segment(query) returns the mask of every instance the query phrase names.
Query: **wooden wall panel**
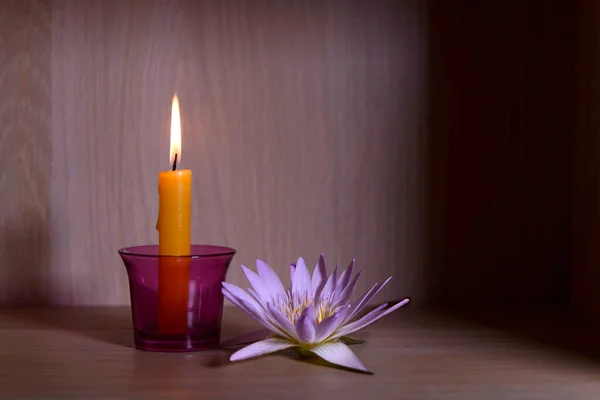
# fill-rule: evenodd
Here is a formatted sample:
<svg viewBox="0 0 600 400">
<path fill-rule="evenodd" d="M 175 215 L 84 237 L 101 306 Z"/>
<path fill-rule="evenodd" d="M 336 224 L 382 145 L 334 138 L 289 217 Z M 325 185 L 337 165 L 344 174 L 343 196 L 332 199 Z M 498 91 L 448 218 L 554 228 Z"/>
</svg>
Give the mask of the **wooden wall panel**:
<svg viewBox="0 0 600 400">
<path fill-rule="evenodd" d="M 519 1 L 489 2 L 469 1 L 449 2 L 441 0 L 433 2 L 430 30 L 431 94 L 429 149 L 428 214 L 431 290 L 440 304 L 470 307 L 491 307 L 566 306 L 569 300 L 569 283 L 572 170 L 572 142 L 575 90 L 573 4 L 568 1 Z"/>
<path fill-rule="evenodd" d="M 230 245 L 239 249 L 227 279 L 241 284 L 240 263 L 253 266 L 256 258 L 264 259 L 286 274 L 289 263 L 302 254 L 313 266 L 322 251 L 330 261 L 345 264 L 356 256 L 359 268 L 365 268 L 364 284 L 394 275 L 394 280 L 381 296 L 381 300 L 411 295 L 417 303 L 424 299 L 422 257 L 422 174 L 424 170 L 424 113 L 427 91 L 425 16 L 420 1 L 173 1 L 137 0 L 125 1 L 59 0 L 52 1 L 52 116 L 51 225 L 51 302 L 66 304 L 123 304 L 129 302 L 125 271 L 115 251 L 122 246 L 156 242 L 157 174 L 168 167 L 168 133 L 171 96 L 179 94 L 183 122 L 183 167 L 193 169 L 193 241 Z"/>
<path fill-rule="evenodd" d="M 577 313 L 598 319 L 600 315 L 600 240 L 600 90 L 600 34 L 599 26 L 600 18 L 600 4 L 593 1 L 579 0 L 577 16 L 578 25 L 577 69 L 578 73 L 577 90 L 577 129 L 574 138 L 574 170 L 573 203 L 571 292 L 573 308 Z"/>
<path fill-rule="evenodd" d="M 49 258 L 51 242 L 50 233 L 50 172 L 52 160 L 50 133 L 51 126 L 50 67 L 50 1 L 36 0 L 7 0 L 0 2 L 0 254 L 0 303 L 27 303 L 48 301 L 50 294 L 49 273 L 50 269 Z"/>
<path fill-rule="evenodd" d="M 8 0 L 0 3 L 0 280 L 0 303 L 127 304 L 128 294 L 125 272 L 115 251 L 121 246 L 156 242 L 157 173 L 167 168 L 170 100 L 175 91 L 180 97 L 183 120 L 183 166 L 194 170 L 194 241 L 232 245 L 238 249 L 228 280 L 241 284 L 240 263 L 251 265 L 260 256 L 286 274 L 288 263 L 303 254 L 312 265 L 320 252 L 343 265 L 355 256 L 368 281 L 396 277 L 380 299 L 411 295 L 417 304 L 434 297 L 447 304 L 478 305 L 567 304 L 570 278 L 575 309 L 592 314 L 599 307 L 595 287 L 598 260 L 597 186 L 596 53 L 597 6 L 580 0 L 579 90 L 574 175 L 571 160 L 575 83 L 572 2 L 449 2 L 330 0 L 313 1 L 75 0 Z"/>
<path fill-rule="evenodd" d="M 303 254 L 312 265 L 320 252 L 343 265 L 355 256 L 367 282 L 395 276 L 381 300 L 411 295 L 417 304 L 434 297 L 447 304 L 478 305 L 566 304 L 570 277 L 575 308 L 592 314 L 600 302 L 594 293 L 598 260 L 597 188 L 596 60 L 596 7 L 580 0 L 580 38 L 587 38 L 579 50 L 579 108 L 573 176 L 571 166 L 574 86 L 572 6 L 570 2 L 497 3 L 429 1 L 429 9 L 423 1 L 308 1 L 80 0 L 26 1 L 8 0 L 0 3 L 0 252 L 0 303 L 127 304 L 128 294 L 125 272 L 115 251 L 121 246 L 156 242 L 157 173 L 167 168 L 170 100 L 175 91 L 180 97 L 183 120 L 183 166 L 194 170 L 194 241 L 232 245 L 238 249 L 228 280 L 241 284 L 240 263 L 251 265 L 260 256 L 286 274 L 288 263 Z M 573 269 L 569 275 L 571 245 Z"/>
</svg>

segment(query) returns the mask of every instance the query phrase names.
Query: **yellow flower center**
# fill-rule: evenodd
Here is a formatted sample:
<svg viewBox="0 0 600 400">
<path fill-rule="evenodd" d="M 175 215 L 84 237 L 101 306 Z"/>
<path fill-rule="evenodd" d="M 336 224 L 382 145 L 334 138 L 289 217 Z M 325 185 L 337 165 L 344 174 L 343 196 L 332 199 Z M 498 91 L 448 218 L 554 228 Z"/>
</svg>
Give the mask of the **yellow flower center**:
<svg viewBox="0 0 600 400">
<path fill-rule="evenodd" d="M 315 305 L 312 298 L 294 296 L 288 292 L 286 297 L 281 299 L 280 300 L 277 308 L 295 325 L 297 320 L 307 307 L 314 304 L 317 323 L 321 322 L 326 318 L 334 314 L 334 309 L 329 302 L 321 302 Z"/>
<path fill-rule="evenodd" d="M 317 309 L 317 322 L 319 323 L 328 317 L 334 314 L 333 310 L 330 306 L 329 304 L 321 303 Z"/>
</svg>

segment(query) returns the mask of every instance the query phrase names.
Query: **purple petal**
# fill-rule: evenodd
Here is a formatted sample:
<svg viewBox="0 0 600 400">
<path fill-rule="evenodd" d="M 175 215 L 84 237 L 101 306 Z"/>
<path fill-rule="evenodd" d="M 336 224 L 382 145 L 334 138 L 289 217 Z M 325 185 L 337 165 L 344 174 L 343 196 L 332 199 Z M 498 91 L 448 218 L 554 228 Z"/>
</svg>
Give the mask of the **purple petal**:
<svg viewBox="0 0 600 400">
<path fill-rule="evenodd" d="M 309 350 L 323 359 L 333 364 L 360 371 L 369 372 L 347 345 L 340 342 L 328 342 L 317 345 Z"/>
<path fill-rule="evenodd" d="M 362 329 L 401 307 L 408 303 L 409 299 L 407 298 L 391 307 L 388 308 L 382 312 L 382 305 L 369 313 L 360 319 L 341 328 L 336 336 L 343 336 Z"/>
<path fill-rule="evenodd" d="M 268 305 L 267 307 L 268 302 L 265 302 L 252 288 L 248 288 L 247 291 L 257 302 L 261 308 L 261 312 L 266 318 L 266 316 L 269 312 Z"/>
<path fill-rule="evenodd" d="M 299 338 L 302 342 L 307 343 L 312 343 L 315 341 L 316 333 L 316 319 L 314 306 L 310 304 L 302 313 L 296 322 L 296 326 L 295 327 Z"/>
<path fill-rule="evenodd" d="M 336 287 L 336 293 L 341 293 L 346 287 L 349 284 L 352 274 L 355 261 L 353 260 L 349 265 L 343 272 L 338 279 Z"/>
<path fill-rule="evenodd" d="M 295 275 L 296 263 L 295 265 L 294 263 L 290 265 L 290 280 L 291 284 L 293 284 L 294 276 Z"/>
<path fill-rule="evenodd" d="M 387 278 L 382 284 L 377 284 L 373 286 L 373 288 L 364 294 L 362 298 L 356 304 L 351 314 L 348 316 L 347 321 L 351 320 L 361 312 L 369 303 L 381 290 L 391 279 L 392 277 Z"/>
<path fill-rule="evenodd" d="M 266 303 L 264 303 L 264 301 L 256 292 L 253 288 L 247 288 L 246 290 L 252 297 L 254 299 L 261 305 L 262 305 L 264 310 Z"/>
<path fill-rule="evenodd" d="M 380 284 L 376 283 L 369 289 L 361 295 L 361 297 L 354 302 L 352 304 L 352 309 L 351 313 L 347 315 L 346 321 L 348 321 L 352 319 L 355 314 L 354 310 L 358 310 L 357 309 L 361 310 L 368 301 L 368 300 L 372 298 L 372 294 L 379 288 Z"/>
<path fill-rule="evenodd" d="M 256 313 L 261 314 L 261 308 L 255 299 L 253 298 L 246 292 L 237 286 L 223 281 L 222 286 L 234 296 L 250 306 Z"/>
<path fill-rule="evenodd" d="M 296 345 L 284 339 L 276 338 L 270 338 L 251 344 L 236 352 L 230 357 L 230 361 L 238 361 L 267 354 L 272 353 L 289 348 Z"/>
<path fill-rule="evenodd" d="M 261 329 L 254 331 L 243 334 L 227 340 L 221 343 L 220 346 L 222 348 L 240 345 L 249 343 L 265 339 L 270 335 L 272 335 L 271 331 L 267 329 Z"/>
<path fill-rule="evenodd" d="M 259 298 L 264 303 L 265 303 L 271 300 L 270 290 L 265 285 L 263 281 L 259 276 L 259 275 L 254 272 L 246 267 L 242 265 L 241 267 L 246 277 L 252 286 Z"/>
<path fill-rule="evenodd" d="M 358 321 L 364 321 L 377 315 L 384 309 L 388 306 L 388 303 L 383 303 L 378 306 L 369 312 L 361 318 Z M 354 321 L 354 322 L 344 325 L 344 327 L 338 332 L 336 336 L 342 336 L 342 332 L 347 332 L 348 327 L 352 327 L 357 321 Z"/>
<path fill-rule="evenodd" d="M 320 322 L 317 326 L 316 334 L 316 338 L 315 342 L 321 342 L 327 339 L 343 322 L 347 314 L 350 310 L 350 306 L 346 306 L 340 311 L 333 315 L 326 318 Z"/>
<path fill-rule="evenodd" d="M 246 293 L 237 286 L 223 282 L 223 288 L 222 292 L 229 300 L 242 309 L 260 324 L 280 336 L 293 338 L 287 334 L 285 329 L 278 324 L 277 321 L 273 320 L 272 315 L 263 308 L 262 308 Z M 295 335 L 295 330 L 293 332 Z"/>
<path fill-rule="evenodd" d="M 253 309 L 251 306 L 244 304 L 244 302 L 236 297 L 227 290 L 228 289 L 222 288 L 222 294 L 234 304 L 240 308 L 248 314 L 261 320 L 263 319 L 261 315 L 258 311 Z"/>
<path fill-rule="evenodd" d="M 358 310 L 358 312 L 363 309 L 368 302 L 372 299 L 374 294 L 380 286 L 379 283 L 376 283 L 368 290 L 361 295 L 356 301 L 352 303 L 352 311 L 345 320 L 349 320 L 356 314 L 353 310 Z"/>
<path fill-rule="evenodd" d="M 314 292 L 313 297 L 316 300 L 319 296 L 322 289 L 327 279 L 327 275 L 325 259 L 323 253 L 319 258 L 318 262 L 314 269 L 311 282 L 312 282 L 312 287 Z"/>
<path fill-rule="evenodd" d="M 266 288 L 268 289 L 272 296 L 285 296 L 285 289 L 281 281 L 277 275 L 271 267 L 261 260 L 257 260 L 257 267 L 258 273 L 264 283 Z"/>
<path fill-rule="evenodd" d="M 300 257 L 297 262 L 296 266 L 296 270 L 294 274 L 294 280 L 292 284 L 292 295 L 297 296 L 301 298 L 305 298 L 309 296 L 311 292 L 311 283 L 310 274 L 305 264 L 304 260 Z"/>
<path fill-rule="evenodd" d="M 277 324 L 279 328 L 285 332 L 287 336 L 294 340 L 298 341 L 299 339 L 296 332 L 296 329 L 290 320 L 278 309 L 272 304 L 267 304 L 272 317 Z"/>
<path fill-rule="evenodd" d="M 274 303 L 270 302 L 268 303 L 261 303 L 261 310 L 259 310 L 260 313 L 263 319 L 271 324 L 276 327 L 280 332 L 284 332 L 283 328 L 279 326 L 279 323 L 275 320 L 273 316 L 269 305 Z M 249 288 L 248 291 L 256 298 L 259 296 L 252 290 L 254 289 Z M 280 335 L 283 336 L 287 336 L 284 334 Z"/>
<path fill-rule="evenodd" d="M 358 273 L 339 295 L 334 305 L 342 305 L 348 302 L 351 298 L 354 293 L 356 285 L 362 274 L 362 271 L 359 271 Z"/>
<path fill-rule="evenodd" d="M 331 301 L 334 294 L 335 289 L 337 281 L 337 265 L 333 272 L 326 281 L 325 285 L 322 290 L 319 297 L 319 302 L 327 302 Z"/>
<path fill-rule="evenodd" d="M 232 294 L 225 288 L 223 288 L 222 292 L 224 296 L 237 306 L 244 311 L 257 322 L 264 327 L 270 330 L 274 333 L 281 336 L 285 336 L 285 333 L 281 329 L 277 327 L 267 320 L 266 320 L 264 315 L 247 304 L 242 300 L 236 297 Z"/>
</svg>

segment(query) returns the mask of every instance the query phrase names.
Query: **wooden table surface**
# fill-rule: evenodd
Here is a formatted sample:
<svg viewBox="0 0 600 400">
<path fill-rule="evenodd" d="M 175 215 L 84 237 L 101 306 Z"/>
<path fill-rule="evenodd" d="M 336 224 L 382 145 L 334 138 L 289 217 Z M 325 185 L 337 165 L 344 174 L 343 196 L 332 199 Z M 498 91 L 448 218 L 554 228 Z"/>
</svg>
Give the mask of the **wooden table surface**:
<svg viewBox="0 0 600 400">
<path fill-rule="evenodd" d="M 365 375 L 309 363 L 289 354 L 275 355 L 239 363 L 229 363 L 226 350 L 215 350 L 186 354 L 151 353 L 133 349 L 129 307 L 114 308 L 16 309 L 0 311 L 0 398 L 67 398 L 272 399 L 333 399 L 337 398 L 374 399 L 600 399 L 600 367 L 595 357 L 585 356 L 518 335 L 463 319 L 409 308 L 392 315 L 361 332 L 367 343 L 353 346 L 356 353 L 374 375 Z M 237 310 L 227 308 L 225 312 L 223 340 L 251 328 L 255 325 Z M 531 332 L 558 332 L 565 338 L 577 341 L 572 331 L 559 324 L 550 325 L 528 320 Z"/>
</svg>

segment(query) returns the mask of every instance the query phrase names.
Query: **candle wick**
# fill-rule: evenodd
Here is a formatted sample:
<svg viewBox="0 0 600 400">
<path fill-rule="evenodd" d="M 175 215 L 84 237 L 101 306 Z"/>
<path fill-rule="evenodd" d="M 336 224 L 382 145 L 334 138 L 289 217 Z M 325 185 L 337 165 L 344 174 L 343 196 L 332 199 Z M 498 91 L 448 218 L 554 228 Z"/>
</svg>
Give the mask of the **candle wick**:
<svg viewBox="0 0 600 400">
<path fill-rule="evenodd" d="M 177 159 L 177 155 L 178 157 L 177 153 L 175 153 L 174 162 L 173 161 L 172 171 L 175 171 L 176 169 Z"/>
</svg>

